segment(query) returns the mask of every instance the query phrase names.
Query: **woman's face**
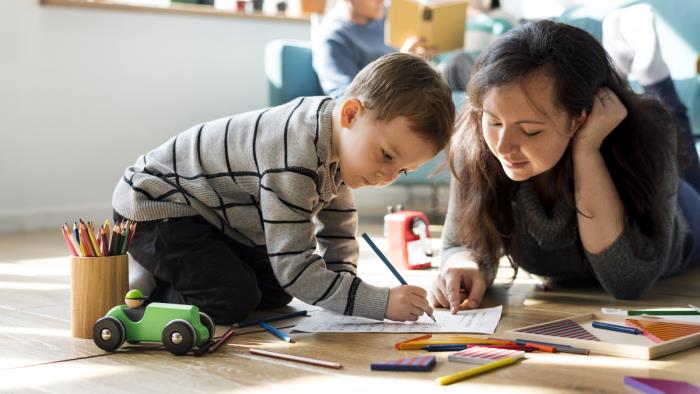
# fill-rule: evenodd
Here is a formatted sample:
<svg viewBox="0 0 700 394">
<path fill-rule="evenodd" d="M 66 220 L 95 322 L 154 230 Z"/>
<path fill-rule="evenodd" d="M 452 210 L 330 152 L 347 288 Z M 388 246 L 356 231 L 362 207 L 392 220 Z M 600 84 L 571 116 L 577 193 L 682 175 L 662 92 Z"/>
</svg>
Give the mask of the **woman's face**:
<svg viewBox="0 0 700 394">
<path fill-rule="evenodd" d="M 484 138 L 492 154 L 499 160 L 506 175 L 514 181 L 523 181 L 547 172 L 555 166 L 562 157 L 573 134 L 571 118 L 566 112 L 555 105 L 554 81 L 543 73 L 536 73 L 521 82 L 492 88 L 485 94 L 483 102 L 482 129 Z"/>
</svg>

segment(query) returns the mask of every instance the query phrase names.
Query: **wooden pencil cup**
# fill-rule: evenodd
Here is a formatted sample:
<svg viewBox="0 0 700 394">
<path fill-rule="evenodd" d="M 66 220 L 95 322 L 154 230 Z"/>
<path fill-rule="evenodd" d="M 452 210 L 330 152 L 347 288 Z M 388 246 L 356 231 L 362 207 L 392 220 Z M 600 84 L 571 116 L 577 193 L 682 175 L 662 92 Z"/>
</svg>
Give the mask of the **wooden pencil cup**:
<svg viewBox="0 0 700 394">
<path fill-rule="evenodd" d="M 113 307 L 124 303 L 124 297 L 128 290 L 128 258 L 126 254 L 117 256 L 97 257 L 72 257 L 71 268 L 71 329 L 73 337 L 91 339 L 93 326 L 96 321 L 103 316 Z"/>
</svg>

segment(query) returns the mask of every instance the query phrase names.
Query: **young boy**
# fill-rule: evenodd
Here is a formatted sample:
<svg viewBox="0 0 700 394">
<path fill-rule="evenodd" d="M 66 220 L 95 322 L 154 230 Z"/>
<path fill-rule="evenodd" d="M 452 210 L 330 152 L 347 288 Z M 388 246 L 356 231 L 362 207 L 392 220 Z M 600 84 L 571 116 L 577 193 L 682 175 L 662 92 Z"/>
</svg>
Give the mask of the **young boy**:
<svg viewBox="0 0 700 394">
<path fill-rule="evenodd" d="M 217 323 L 228 324 L 243 319 L 252 309 L 284 306 L 294 298 L 343 314 L 378 319 L 415 320 L 425 312 L 432 312 L 423 288 L 402 285 L 391 289 L 372 286 L 356 276 L 358 245 L 356 238 L 357 214 L 350 189 L 390 184 L 399 174 L 417 169 L 445 146 L 451 134 L 455 116 L 450 90 L 440 76 L 424 60 L 409 54 L 391 54 L 376 60 L 360 72 L 341 101 L 319 96 L 300 98 L 280 106 L 233 116 L 194 126 L 143 156 L 127 170 L 113 193 L 115 219 L 127 218 L 139 222 L 138 231 L 130 246 L 133 267 L 152 276 L 153 289 L 143 289 L 151 301 L 193 304 L 209 314 Z"/>
</svg>

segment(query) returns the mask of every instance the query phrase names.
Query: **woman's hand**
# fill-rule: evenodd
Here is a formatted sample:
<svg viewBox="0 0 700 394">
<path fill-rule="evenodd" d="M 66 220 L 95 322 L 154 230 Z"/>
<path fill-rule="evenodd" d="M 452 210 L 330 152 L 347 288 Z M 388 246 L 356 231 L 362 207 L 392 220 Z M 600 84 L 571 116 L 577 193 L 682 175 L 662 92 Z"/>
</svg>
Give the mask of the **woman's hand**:
<svg viewBox="0 0 700 394">
<path fill-rule="evenodd" d="M 442 269 L 431 285 L 429 299 L 432 305 L 436 307 L 449 307 L 453 315 L 461 309 L 474 309 L 478 307 L 486 290 L 486 283 L 481 272 L 475 262 L 472 266 L 447 267 Z"/>
<path fill-rule="evenodd" d="M 598 89 L 595 95 L 591 112 L 587 117 L 584 123 L 574 135 L 572 148 L 578 150 L 598 150 L 604 140 L 627 116 L 627 110 L 618 97 L 613 91 L 606 87 Z"/>
<path fill-rule="evenodd" d="M 388 319 L 396 321 L 416 321 L 424 313 L 432 314 L 433 310 L 430 306 L 426 298 L 427 293 L 425 289 L 417 286 L 404 285 L 391 288 L 389 294 L 388 303 L 385 316 Z"/>
</svg>

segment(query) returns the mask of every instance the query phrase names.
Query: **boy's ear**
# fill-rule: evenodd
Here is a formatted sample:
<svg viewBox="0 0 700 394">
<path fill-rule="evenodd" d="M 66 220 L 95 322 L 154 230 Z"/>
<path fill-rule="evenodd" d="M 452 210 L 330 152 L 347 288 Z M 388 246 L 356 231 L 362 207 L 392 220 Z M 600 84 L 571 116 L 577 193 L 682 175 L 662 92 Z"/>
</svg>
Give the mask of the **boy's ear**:
<svg viewBox="0 0 700 394">
<path fill-rule="evenodd" d="M 363 110 L 362 104 L 360 100 L 356 98 L 348 98 L 343 101 L 341 109 L 340 123 L 343 128 L 349 128 L 358 116 L 359 117 Z"/>
</svg>

